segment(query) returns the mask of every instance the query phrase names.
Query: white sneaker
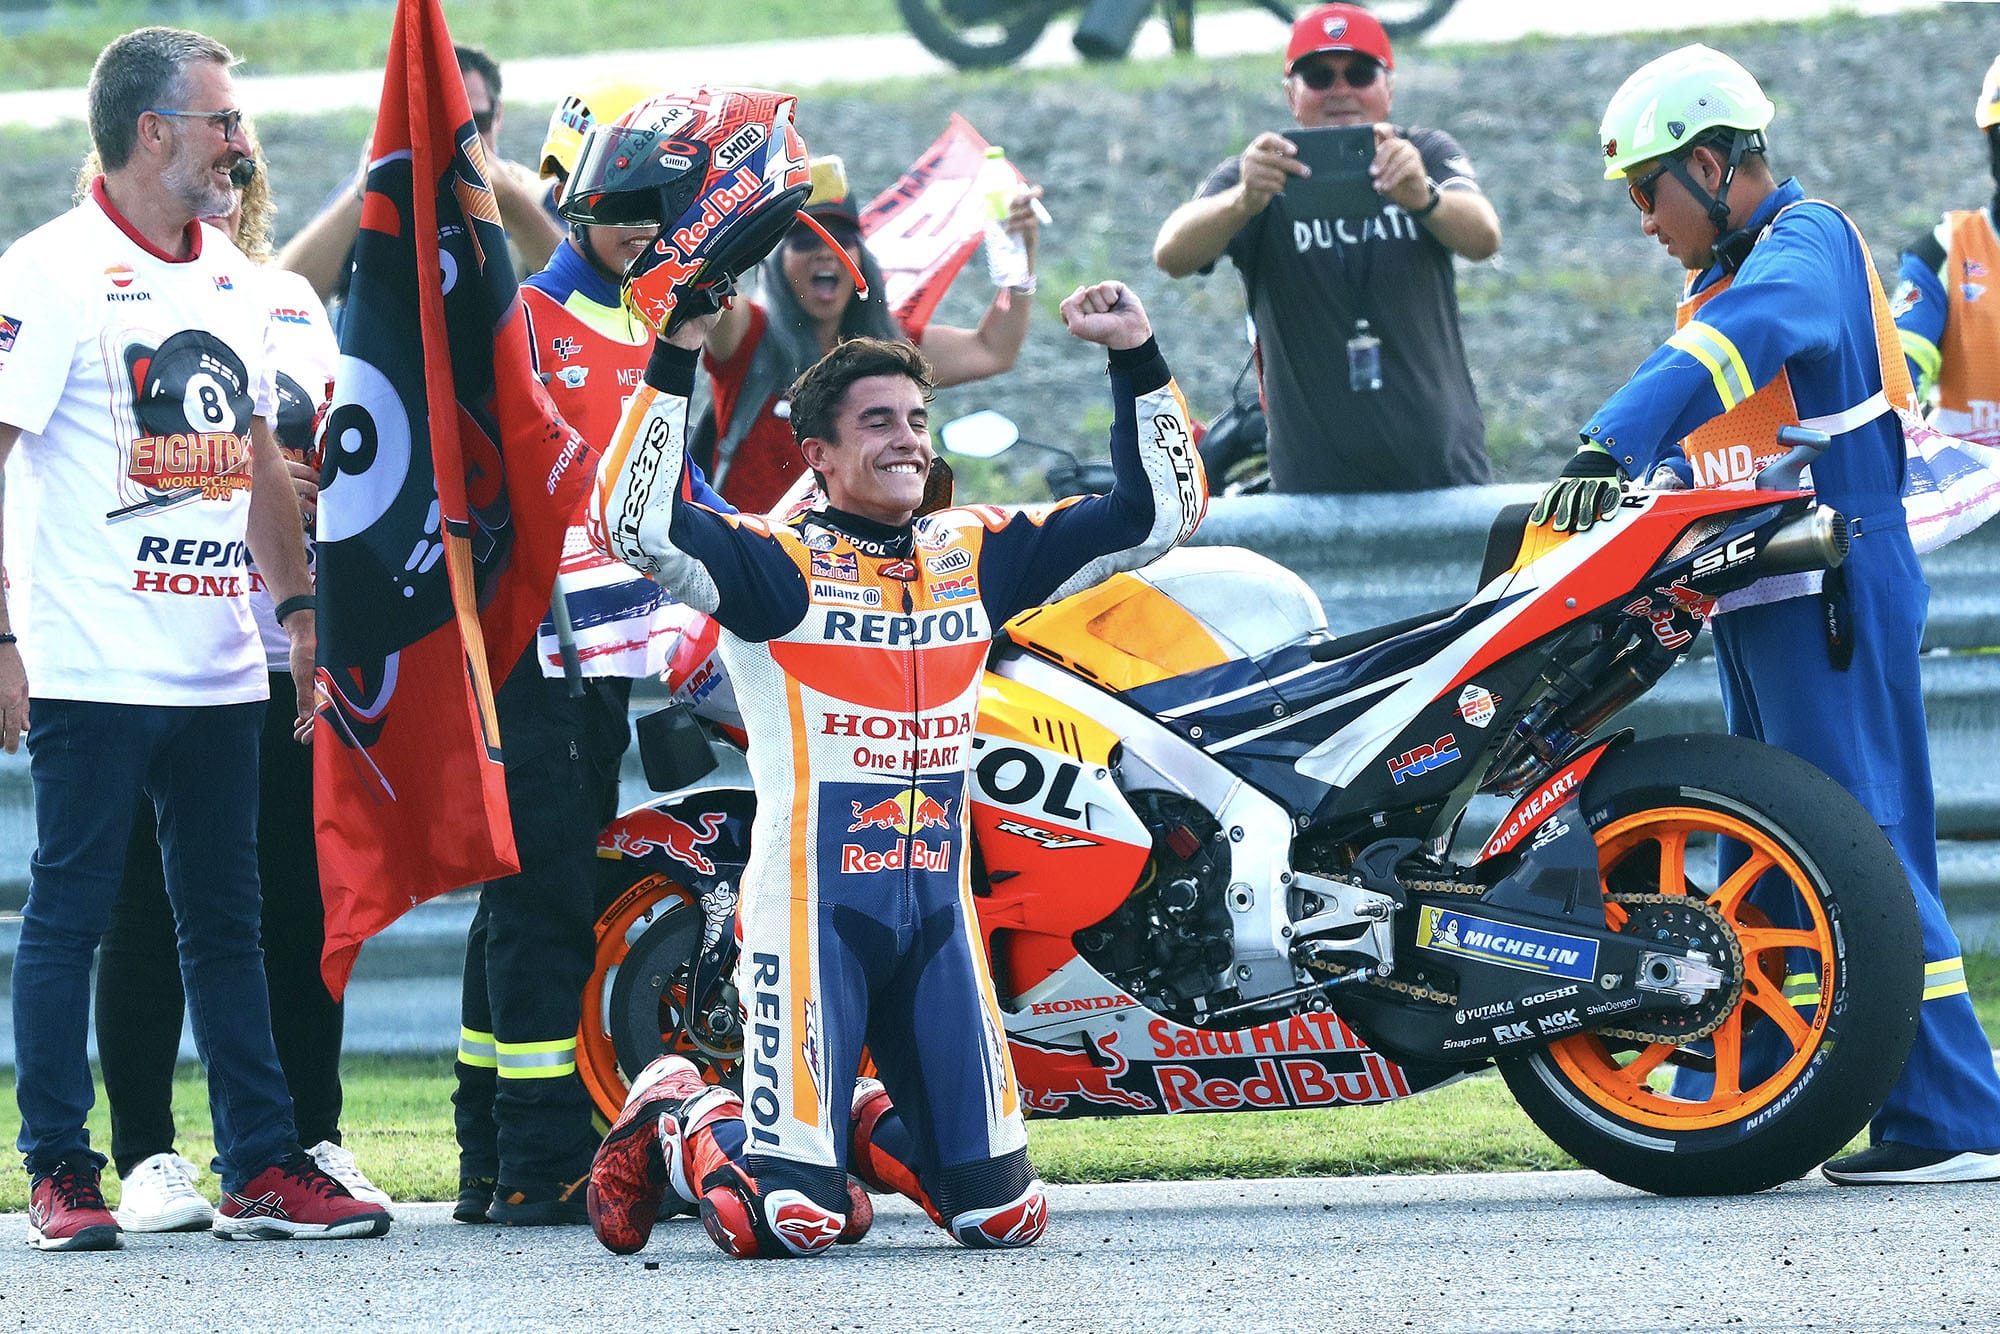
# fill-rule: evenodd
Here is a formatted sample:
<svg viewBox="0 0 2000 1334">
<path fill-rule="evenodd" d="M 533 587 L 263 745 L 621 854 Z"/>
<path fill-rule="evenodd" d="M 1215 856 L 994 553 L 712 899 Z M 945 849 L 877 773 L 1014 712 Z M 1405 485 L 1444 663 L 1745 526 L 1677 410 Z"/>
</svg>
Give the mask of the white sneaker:
<svg viewBox="0 0 2000 1334">
<path fill-rule="evenodd" d="M 393 1202 L 388 1194 L 372 1182 L 359 1168 L 352 1154 L 343 1146 L 322 1140 L 306 1151 L 322 1172 L 338 1181 L 356 1199 L 388 1209 Z"/>
<path fill-rule="evenodd" d="M 214 1209 L 195 1187 L 202 1173 L 194 1164 L 172 1152 L 150 1155 L 123 1178 L 121 1206 L 115 1215 L 124 1231 L 141 1233 L 206 1230 L 214 1219 Z"/>
</svg>

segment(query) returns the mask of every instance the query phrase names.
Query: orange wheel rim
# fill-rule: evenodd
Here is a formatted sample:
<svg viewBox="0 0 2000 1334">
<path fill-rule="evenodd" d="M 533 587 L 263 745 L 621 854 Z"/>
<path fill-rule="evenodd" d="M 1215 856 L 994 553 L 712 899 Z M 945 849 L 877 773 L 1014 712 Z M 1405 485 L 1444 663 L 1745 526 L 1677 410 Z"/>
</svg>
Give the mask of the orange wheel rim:
<svg viewBox="0 0 2000 1334">
<path fill-rule="evenodd" d="M 1636 1051 L 1613 1051 L 1598 1034 L 1584 1034 L 1552 1044 L 1547 1052 L 1579 1092 L 1623 1121 L 1675 1132 L 1731 1124 L 1755 1113 L 1786 1092 L 1819 1051 L 1831 1013 L 1832 979 L 1840 964 L 1824 903 L 1792 854 L 1768 833 L 1724 812 L 1690 807 L 1656 808 L 1614 821 L 1596 832 L 1601 878 L 1608 882 L 1617 870 L 1657 868 L 1657 893 L 1695 895 L 1720 912 L 1737 935 L 1744 953 L 1744 989 L 1736 1007 L 1706 1041 L 1713 1046 L 1715 1070 L 1711 1093 L 1704 1099 L 1679 1098 L 1658 1085 L 1675 1044 L 1653 1044 Z M 1720 884 L 1703 889 L 1687 856 L 1690 837 L 1710 834 L 1733 838 L 1747 850 L 1745 861 Z M 1787 880 L 1801 927 L 1780 927 L 1747 899 L 1752 889 L 1767 878 Z M 1769 1073 L 1755 1073 L 1744 1062 L 1745 1032 L 1767 1029 L 1790 1054 Z M 1608 904 L 1607 925 L 1622 930 L 1627 915 L 1620 905 Z"/>
<path fill-rule="evenodd" d="M 698 906 L 694 892 L 665 876 L 654 875 L 636 883 L 597 921 L 594 967 L 582 995 L 578 1047 L 578 1073 L 598 1109 L 609 1118 L 622 1107 L 629 1083 L 619 1065 L 615 1042 L 606 1018 L 609 996 L 619 968 L 633 941 L 672 901 Z M 687 996 L 675 992 L 671 997 L 676 1007 L 685 1007 Z"/>
</svg>

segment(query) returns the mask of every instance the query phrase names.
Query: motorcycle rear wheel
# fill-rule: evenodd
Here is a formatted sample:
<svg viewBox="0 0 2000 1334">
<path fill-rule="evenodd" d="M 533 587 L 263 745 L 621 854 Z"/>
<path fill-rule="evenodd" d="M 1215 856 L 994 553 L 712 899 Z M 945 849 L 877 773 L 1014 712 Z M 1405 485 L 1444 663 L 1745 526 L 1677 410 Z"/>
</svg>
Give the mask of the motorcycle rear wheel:
<svg viewBox="0 0 2000 1334">
<path fill-rule="evenodd" d="M 1589 775 L 1581 805 L 1598 845 L 1601 876 L 1611 894 L 1688 895 L 1720 913 L 1742 946 L 1742 992 L 1712 1035 L 1700 1043 L 1664 1043 L 1586 1033 L 1498 1064 L 1511 1092 L 1537 1127 L 1584 1165 L 1624 1184 L 1665 1195 L 1746 1194 L 1792 1180 L 1838 1152 L 1880 1107 L 1900 1074 L 1914 1035 L 1922 986 L 1921 938 L 1911 888 L 1891 847 L 1858 802 L 1825 775 L 1795 757 L 1751 741 L 1715 735 L 1650 739 L 1613 752 Z M 1718 884 L 1712 859 L 1690 857 L 1689 843 L 1727 836 L 1748 850 L 1747 860 Z M 1673 1066 L 1712 1065 L 1707 1085 L 1671 1078 Z M 1612 902 L 1606 922 L 1621 931 L 1632 915 Z"/>
<path fill-rule="evenodd" d="M 1003 6 L 1004 17 L 991 21 L 966 21 L 955 14 L 952 0 L 897 0 L 898 9 L 913 36 L 928 50 L 959 69 L 992 69 L 1009 65 L 1030 49 L 1040 38 L 1058 4 L 1054 3 L 1019 3 Z"/>
<path fill-rule="evenodd" d="M 716 1061 L 692 1042 L 685 1019 L 691 964 L 701 942 L 703 915 L 696 891 L 662 875 L 647 875 L 634 882 L 597 920 L 595 964 L 583 994 L 577 1053 L 578 1073 L 598 1110 L 609 1121 L 620 1111 L 632 1076 L 658 1055 L 673 1052 L 690 1058 L 711 1082 L 725 1082 L 734 1074 L 735 1061 Z"/>
</svg>

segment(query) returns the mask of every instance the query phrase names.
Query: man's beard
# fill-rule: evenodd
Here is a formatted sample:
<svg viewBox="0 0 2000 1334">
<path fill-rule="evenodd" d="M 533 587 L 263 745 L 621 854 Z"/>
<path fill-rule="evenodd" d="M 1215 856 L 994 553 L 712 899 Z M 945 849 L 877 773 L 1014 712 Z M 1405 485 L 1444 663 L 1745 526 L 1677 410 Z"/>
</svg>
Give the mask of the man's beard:
<svg viewBox="0 0 2000 1334">
<path fill-rule="evenodd" d="M 235 204 L 233 191 L 227 182 L 216 177 L 213 172 L 213 159 L 201 160 L 186 142 L 176 143 L 174 155 L 161 177 L 162 183 L 193 216 L 200 218 L 226 215 Z"/>
</svg>

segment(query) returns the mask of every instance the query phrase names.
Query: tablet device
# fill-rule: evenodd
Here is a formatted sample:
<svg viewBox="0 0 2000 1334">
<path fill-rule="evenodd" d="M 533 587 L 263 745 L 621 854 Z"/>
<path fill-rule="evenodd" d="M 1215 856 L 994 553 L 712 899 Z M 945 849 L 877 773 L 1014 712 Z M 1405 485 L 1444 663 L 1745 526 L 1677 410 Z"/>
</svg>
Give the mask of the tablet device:
<svg viewBox="0 0 2000 1334">
<path fill-rule="evenodd" d="M 1311 176 L 1289 178 L 1284 192 L 1288 211 L 1294 217 L 1371 217 L 1380 211 L 1385 200 L 1374 188 L 1369 175 L 1374 159 L 1375 141 L 1373 125 L 1292 129 L 1285 133 L 1298 147 L 1298 159 L 1311 169 Z"/>
</svg>

